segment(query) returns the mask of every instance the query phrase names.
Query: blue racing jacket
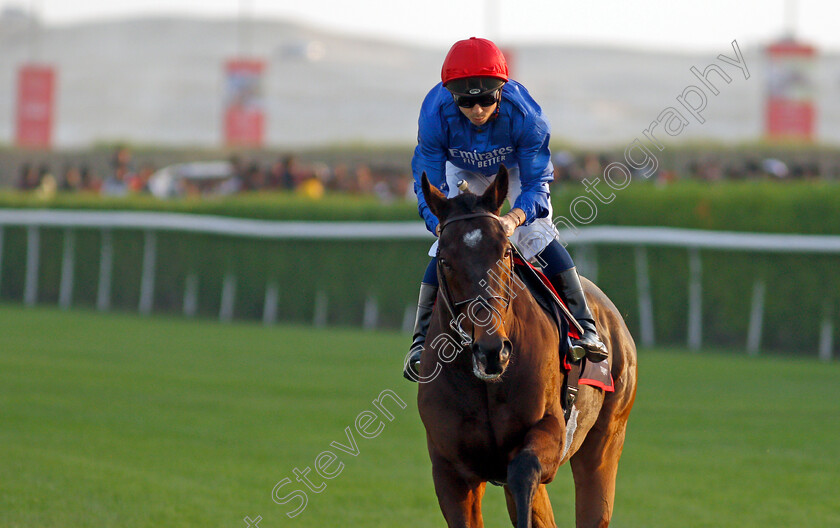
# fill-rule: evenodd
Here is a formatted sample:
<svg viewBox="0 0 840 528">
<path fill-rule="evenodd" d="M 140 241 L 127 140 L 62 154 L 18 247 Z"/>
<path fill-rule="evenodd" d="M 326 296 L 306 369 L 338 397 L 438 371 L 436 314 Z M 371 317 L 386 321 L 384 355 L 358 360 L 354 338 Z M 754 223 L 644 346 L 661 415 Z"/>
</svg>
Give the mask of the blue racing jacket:
<svg viewBox="0 0 840 528">
<path fill-rule="evenodd" d="M 449 192 L 445 177 L 445 164 L 447 160 L 457 167 L 488 176 L 494 176 L 502 163 L 509 168 L 518 166 L 521 185 L 521 193 L 513 206 L 522 209 L 526 214 L 525 226 L 535 219 L 548 216 L 550 195 L 548 184 L 554 179 L 549 149 L 550 127 L 539 106 L 524 87 L 511 79 L 503 86 L 501 100 L 496 117 L 480 127 L 474 125 L 461 113 L 449 91 L 439 83 L 427 95 L 422 105 L 419 119 L 418 142 L 412 161 L 415 194 L 417 195 L 419 212 L 429 230 L 434 233 L 439 221 L 429 209 L 421 189 L 421 175 L 425 171 L 430 183 L 445 193 Z"/>
</svg>

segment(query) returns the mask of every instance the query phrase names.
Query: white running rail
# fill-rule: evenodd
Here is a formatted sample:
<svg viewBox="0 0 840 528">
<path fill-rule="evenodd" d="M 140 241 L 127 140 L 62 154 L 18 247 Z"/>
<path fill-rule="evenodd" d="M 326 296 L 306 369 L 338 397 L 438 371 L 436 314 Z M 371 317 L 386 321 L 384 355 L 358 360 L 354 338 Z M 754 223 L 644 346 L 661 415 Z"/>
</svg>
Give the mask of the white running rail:
<svg viewBox="0 0 840 528">
<path fill-rule="evenodd" d="M 63 287 L 62 308 L 70 305 L 67 292 L 72 288 L 73 230 L 78 229 L 101 229 L 104 233 L 100 259 L 100 289 L 97 303 L 101 310 L 109 307 L 111 266 L 110 233 L 114 230 L 139 230 L 145 233 L 140 312 L 147 313 L 151 310 L 154 288 L 154 270 L 157 232 L 185 232 L 268 239 L 374 240 L 379 239 L 406 240 L 434 240 L 420 221 L 368 222 L 325 222 L 253 220 L 216 216 L 158 212 L 95 211 L 36 209 L 0 209 L 0 270 L 2 266 L 3 229 L 7 226 L 27 227 L 27 263 L 24 302 L 33 305 L 37 300 L 37 286 L 40 228 L 63 228 L 69 241 L 65 244 L 63 270 L 62 281 L 71 281 Z M 688 345 L 695 350 L 702 344 L 701 263 L 698 250 L 705 249 L 754 252 L 832 254 L 840 253 L 840 236 L 712 231 L 663 227 L 593 226 L 561 231 L 561 240 L 580 251 L 580 267 L 594 279 L 597 274 L 597 262 L 591 257 L 592 247 L 602 244 L 630 246 L 636 250 L 636 271 L 642 345 L 654 346 L 653 310 L 648 277 L 646 247 L 680 247 L 689 250 L 690 264 Z M 764 303 L 763 284 L 757 279 L 754 289 L 747 349 L 753 355 L 760 349 Z M 819 350 L 820 358 L 827 360 L 833 357 L 833 330 L 830 309 L 824 311 Z M 232 316 L 227 308 L 220 318 L 227 320 Z M 368 317 L 365 326 L 376 325 Z"/>
</svg>

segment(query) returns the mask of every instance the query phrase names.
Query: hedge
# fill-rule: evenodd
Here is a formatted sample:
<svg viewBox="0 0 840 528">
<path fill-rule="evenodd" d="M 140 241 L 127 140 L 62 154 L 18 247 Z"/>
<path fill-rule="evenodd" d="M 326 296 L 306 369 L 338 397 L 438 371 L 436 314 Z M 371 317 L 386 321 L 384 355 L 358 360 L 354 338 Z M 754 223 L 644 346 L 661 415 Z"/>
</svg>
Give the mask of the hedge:
<svg viewBox="0 0 840 528">
<path fill-rule="evenodd" d="M 324 292 L 329 300 L 328 319 L 329 324 L 361 325 L 364 301 L 371 296 L 378 301 L 381 327 L 400 327 L 407 307 L 415 302 L 417 285 L 427 261 L 428 241 L 268 241 L 215 236 L 159 233 L 154 307 L 157 312 L 181 313 L 187 274 L 199 275 L 199 315 L 217 318 L 225 273 L 237 276 L 236 318 L 261 319 L 267 282 L 275 279 L 280 286 L 279 319 L 311 323 L 317 292 Z M 815 354 L 823 313 L 828 308 L 837 334 L 840 293 L 839 257 L 703 251 L 703 345 L 744 347 L 753 285 L 760 277 L 767 285 L 763 347 Z M 597 203 L 598 214 L 590 224 L 670 226 L 719 230 L 835 234 L 840 230 L 840 186 L 814 183 L 782 184 L 765 182 L 706 185 L 684 183 L 661 187 L 641 182 L 616 192 L 610 204 Z M 106 200 L 91 196 L 60 196 L 47 200 L 11 193 L 0 194 L 0 207 L 157 210 L 267 219 L 344 220 L 408 220 L 417 218 L 413 203 L 382 205 L 371 199 L 329 196 L 319 202 L 292 195 L 255 195 L 216 200 L 158 201 L 146 198 Z M 656 342 L 682 344 L 687 340 L 688 253 L 681 249 L 648 248 Z M 639 323 L 633 247 L 597 247 L 598 283 L 622 311 L 634 335 L 639 336 Z M 114 232 L 113 308 L 136 311 L 138 307 L 144 233 L 134 231 Z M 98 278 L 100 232 L 79 229 L 76 240 L 74 305 L 95 306 Z M 0 283 L 0 298 L 17 301 L 22 300 L 26 257 L 25 228 L 5 227 Z M 38 301 L 52 304 L 58 301 L 63 231 L 42 228 Z M 570 216 L 569 205 L 576 196 L 593 196 L 579 186 L 555 187 L 554 214 Z M 609 196 L 603 183 L 598 189 Z"/>
<path fill-rule="evenodd" d="M 577 227 L 569 206 L 579 196 L 593 197 L 599 212 L 590 225 L 665 226 L 727 231 L 840 235 L 840 185 L 829 183 L 732 182 L 713 184 L 687 182 L 668 186 L 637 184 L 615 192 L 602 183 L 598 188 L 608 200 L 614 194 L 612 203 L 604 204 L 581 188 L 570 188 L 567 192 L 555 193 L 554 214 L 567 216 Z M 766 283 L 763 344 L 767 348 L 816 354 L 822 318 L 827 312 L 834 325 L 834 343 L 838 342 L 840 287 L 840 256 L 735 252 L 702 250 L 703 330 L 704 344 L 744 348 L 748 331 L 752 292 L 757 279 Z M 658 342 L 684 344 L 687 338 L 688 274 L 688 251 L 679 249 L 648 248 L 648 260 L 653 302 L 655 335 Z M 634 335 L 638 336 L 639 321 L 633 248 L 598 246 L 597 251 L 598 283 L 622 310 Z"/>
<path fill-rule="evenodd" d="M 579 185 L 556 185 L 552 186 L 554 214 L 570 217 L 569 204 L 575 197 L 586 196 L 597 205 L 598 213 L 592 225 L 672 226 L 716 230 L 819 234 L 840 234 L 840 183 L 814 182 L 783 183 L 763 182 L 723 182 L 715 184 L 684 182 L 662 186 L 649 183 L 635 183 L 623 190 L 613 191 L 602 182 L 597 189 L 606 197 L 615 196 L 611 203 L 605 205 Z M 0 193 L 0 208 L 42 208 L 98 210 L 142 210 L 214 215 L 272 220 L 365 221 L 418 220 L 416 205 L 405 201 L 383 204 L 371 197 L 328 195 L 321 199 L 311 199 L 292 193 L 254 193 L 228 197 L 174 200 L 159 200 L 149 196 L 133 196 L 129 198 L 105 198 L 90 194 L 59 194 L 45 199 L 37 195 L 5 191 Z"/>
<path fill-rule="evenodd" d="M 712 230 L 816 234 L 840 234 L 840 184 L 828 182 L 778 182 L 756 181 L 752 182 L 724 182 L 713 184 L 694 182 L 684 182 L 664 186 L 651 183 L 633 184 L 623 190 L 613 191 L 603 183 L 597 187 L 605 197 L 615 196 L 611 204 L 604 204 L 577 185 L 553 191 L 555 215 L 571 216 L 569 207 L 572 200 L 580 196 L 591 198 L 598 208 L 598 213 L 591 225 L 669 226 Z"/>
</svg>

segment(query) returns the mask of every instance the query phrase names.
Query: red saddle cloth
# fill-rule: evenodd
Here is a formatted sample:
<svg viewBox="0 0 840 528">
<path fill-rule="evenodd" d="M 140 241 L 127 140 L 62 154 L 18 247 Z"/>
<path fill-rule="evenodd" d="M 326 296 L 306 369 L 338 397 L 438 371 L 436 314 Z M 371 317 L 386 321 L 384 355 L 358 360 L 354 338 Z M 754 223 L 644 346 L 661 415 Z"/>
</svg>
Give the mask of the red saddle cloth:
<svg viewBox="0 0 840 528">
<path fill-rule="evenodd" d="M 583 368 L 578 383 L 580 385 L 588 385 L 600 388 L 606 392 L 614 392 L 614 381 L 610 371 L 608 359 L 595 363 L 583 358 Z M 568 361 L 568 357 L 564 356 L 563 361 L 563 369 L 568 372 L 572 366 Z"/>
<path fill-rule="evenodd" d="M 566 327 L 568 337 L 575 339 L 580 337 L 578 331 L 570 321 L 561 322 L 564 312 L 556 306 L 558 301 L 565 306 L 565 302 L 556 291 L 547 277 L 543 274 L 541 270 L 533 266 L 518 255 L 514 256 L 514 269 L 517 275 L 528 288 L 537 301 L 548 313 L 552 315 L 561 331 Z M 578 384 L 598 387 L 607 392 L 614 392 L 614 384 L 609 365 L 609 360 L 594 363 L 584 358 L 582 369 Z M 562 352 L 564 370 L 568 372 L 571 368 L 566 351 L 567 347 L 561 344 L 560 348 Z"/>
</svg>

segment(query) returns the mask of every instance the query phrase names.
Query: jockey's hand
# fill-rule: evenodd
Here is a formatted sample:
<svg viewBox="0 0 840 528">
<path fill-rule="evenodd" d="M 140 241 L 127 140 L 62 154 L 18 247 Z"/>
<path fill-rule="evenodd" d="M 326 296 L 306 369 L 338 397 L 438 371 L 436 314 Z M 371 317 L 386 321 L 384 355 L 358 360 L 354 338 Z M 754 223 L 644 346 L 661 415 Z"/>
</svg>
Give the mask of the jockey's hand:
<svg viewBox="0 0 840 528">
<path fill-rule="evenodd" d="M 435 234 L 438 238 L 440 235 L 441 227 L 439 223 L 435 228 Z"/>
<path fill-rule="evenodd" d="M 508 237 L 512 236 L 516 228 L 520 226 L 525 221 L 526 217 L 525 212 L 518 208 L 515 208 L 500 218 L 500 220 L 506 236 Z"/>
</svg>

